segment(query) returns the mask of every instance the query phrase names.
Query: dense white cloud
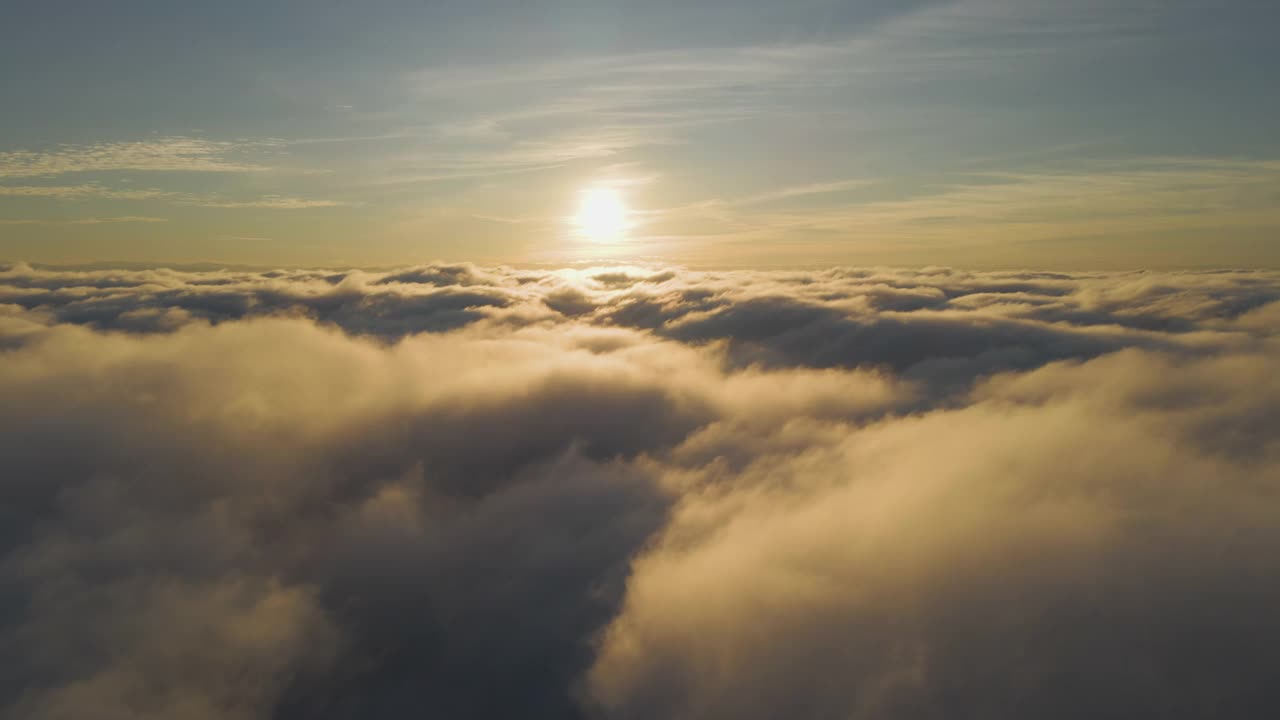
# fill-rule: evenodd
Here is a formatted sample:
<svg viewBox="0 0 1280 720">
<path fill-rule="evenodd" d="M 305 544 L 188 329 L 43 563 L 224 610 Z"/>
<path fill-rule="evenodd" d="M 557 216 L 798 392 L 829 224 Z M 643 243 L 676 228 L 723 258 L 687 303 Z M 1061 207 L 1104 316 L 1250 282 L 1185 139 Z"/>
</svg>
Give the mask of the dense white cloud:
<svg viewBox="0 0 1280 720">
<path fill-rule="evenodd" d="M 1280 276 L 1258 272 L 1155 274 L 970 273 L 945 269 L 711 273 L 652 267 L 551 270 L 439 265 L 384 272 L 41 269 L 19 264 L 0 269 L 0 457 L 5 458 L 0 507 L 0 711 L 13 718 L 593 717 L 608 718 L 1266 716 L 1280 705 L 1269 671 L 1279 661 L 1280 517 L 1273 511 L 1280 488 Z"/>
</svg>

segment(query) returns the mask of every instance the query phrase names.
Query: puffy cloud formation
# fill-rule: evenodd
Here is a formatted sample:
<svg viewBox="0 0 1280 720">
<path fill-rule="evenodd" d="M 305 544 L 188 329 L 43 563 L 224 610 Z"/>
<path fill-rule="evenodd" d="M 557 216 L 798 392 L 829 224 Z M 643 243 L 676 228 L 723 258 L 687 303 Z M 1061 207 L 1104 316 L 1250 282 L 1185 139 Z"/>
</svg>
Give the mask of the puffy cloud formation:
<svg viewBox="0 0 1280 720">
<path fill-rule="evenodd" d="M 1280 504 L 1280 276 L 1263 272 L 1075 274 L 876 270 L 698 272 L 648 267 L 555 270 L 430 266 L 388 272 L 51 270 L 17 264 L 0 268 L 0 667 L 0 713 L 7 718 L 633 718 L 1265 717 L 1280 710 Z"/>
</svg>

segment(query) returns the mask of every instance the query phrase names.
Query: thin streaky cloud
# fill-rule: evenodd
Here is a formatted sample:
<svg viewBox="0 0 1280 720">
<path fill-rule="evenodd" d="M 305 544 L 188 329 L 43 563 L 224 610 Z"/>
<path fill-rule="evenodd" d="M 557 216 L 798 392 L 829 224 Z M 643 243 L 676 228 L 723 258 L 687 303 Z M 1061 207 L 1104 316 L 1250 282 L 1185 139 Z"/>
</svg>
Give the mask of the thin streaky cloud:
<svg viewBox="0 0 1280 720">
<path fill-rule="evenodd" d="M 841 89 L 881 87 L 909 76 L 940 72 L 1000 72 L 1011 55 L 1056 55 L 1056 48 L 1045 44 L 1046 33 L 1059 41 L 1112 43 L 1130 36 L 1141 18 L 1132 13 L 1115 19 L 1101 17 L 1095 8 L 1065 11 L 1043 3 L 1019 5 L 1001 2 L 928 6 L 893 17 L 868 29 L 826 42 L 669 50 L 578 57 L 533 64 L 494 63 L 433 68 L 407 74 L 402 83 L 411 108 L 437 108 L 443 103 L 474 107 L 479 93 L 487 107 L 445 119 L 411 133 L 428 143 L 423 153 L 392 159 L 392 167 L 410 165 L 446 168 L 482 177 L 489 173 L 622 156 L 656 146 L 682 144 L 690 132 L 708 126 L 765 117 L 787 117 L 820 111 L 797 99 Z M 473 141 L 476 146 L 441 149 L 432 138 Z M 1041 28 L 1047 23 L 1060 28 L 1051 33 Z M 982 42 L 982 38 L 999 38 L 999 43 Z"/>
<path fill-rule="evenodd" d="M 77 200 L 94 198 L 118 200 L 166 200 L 176 204 L 212 208 L 306 209 L 311 208 L 350 206 L 358 203 L 328 199 L 318 199 L 273 195 L 244 200 L 228 200 L 215 195 L 204 195 L 152 189 L 121 189 L 104 187 L 100 183 L 68 186 L 12 186 L 0 185 L 0 197 L 31 198 L 43 198 L 63 200 Z"/>
<path fill-rule="evenodd" d="M 1042 240 L 1069 234 L 1087 236 L 1175 231 L 1280 228 L 1280 214 L 1273 200 L 1280 191 L 1280 164 L 1272 160 L 1247 161 L 1204 158 L 1167 158 L 1135 167 L 1117 163 L 1103 163 L 1039 172 L 968 173 L 908 199 L 868 201 L 791 210 L 761 209 L 717 198 L 644 213 L 648 238 L 683 238 L 702 242 L 765 243 L 803 236 L 838 237 L 853 245 L 901 240 L 965 247 Z"/>
<path fill-rule="evenodd" d="M 82 185 L 40 186 L 12 186 L 0 185 L 0 197 L 16 197 L 74 199 L 93 197 L 108 199 L 121 199 L 138 200 L 174 197 L 178 193 L 156 189 L 113 189 L 94 184 Z"/>
<path fill-rule="evenodd" d="M 212 208 L 235 209 L 247 208 L 260 209 L 303 209 L 352 206 L 357 203 L 325 199 L 310 199 L 291 197 L 268 196 L 261 199 L 241 201 L 224 201 L 209 199 L 187 199 L 179 201 L 180 204 Z"/>
<path fill-rule="evenodd" d="M 248 143 L 220 142 L 190 137 L 171 137 L 155 140 L 106 143 L 87 145 L 61 145 L 49 150 L 21 150 L 0 152 L 0 177 L 49 177 L 73 173 L 115 171 L 232 173 L 264 171 L 268 166 L 233 159 L 234 154 L 254 146 Z"/>
<path fill-rule="evenodd" d="M 749 196 L 735 202 L 738 205 L 747 205 L 766 204 L 772 202 L 802 197 L 825 195 L 860 189 L 875 183 L 868 179 L 849 179 L 785 187 Z"/>
<path fill-rule="evenodd" d="M 56 219 L 0 219 L 0 225 L 62 226 L 75 225 L 91 225 L 133 223 L 159 223 L 168 222 L 167 218 L 144 216 L 119 216 L 115 217 L 93 217 L 64 220 Z"/>
</svg>

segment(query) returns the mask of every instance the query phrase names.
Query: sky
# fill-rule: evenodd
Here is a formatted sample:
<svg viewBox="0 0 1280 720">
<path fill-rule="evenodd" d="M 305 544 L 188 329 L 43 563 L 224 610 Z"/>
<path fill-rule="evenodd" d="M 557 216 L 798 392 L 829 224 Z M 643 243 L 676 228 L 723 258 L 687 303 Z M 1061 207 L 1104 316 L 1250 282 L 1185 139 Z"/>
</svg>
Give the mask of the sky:
<svg viewBox="0 0 1280 720">
<path fill-rule="evenodd" d="M 792 0 L 543 0 L 313 2 L 266 0 L 207 3 L 8 0 L 0 40 L 0 259 L 41 263 L 123 262 L 365 267 L 462 260 L 490 263 L 677 262 L 694 266 L 931 265 L 1097 269 L 1280 266 L 1280 96 L 1274 90 L 1280 8 L 1261 0 Z M 625 230 L 602 240 L 574 227 L 582 196 L 604 188 L 626 207 Z"/>
<path fill-rule="evenodd" d="M 0 720 L 508 720 L 901 720 L 1280 717 L 1280 92 L 1280 3 L 1262 0 L 0 0 Z"/>
</svg>

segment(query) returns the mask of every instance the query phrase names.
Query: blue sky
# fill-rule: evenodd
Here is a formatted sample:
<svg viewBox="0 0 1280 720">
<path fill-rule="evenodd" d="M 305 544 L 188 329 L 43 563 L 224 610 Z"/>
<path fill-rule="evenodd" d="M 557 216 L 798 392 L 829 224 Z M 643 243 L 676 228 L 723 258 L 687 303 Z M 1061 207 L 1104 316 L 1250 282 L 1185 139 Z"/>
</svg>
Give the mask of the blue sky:
<svg viewBox="0 0 1280 720">
<path fill-rule="evenodd" d="M 512 262 L 658 258 L 697 264 L 887 264 L 1149 266 L 1280 264 L 1280 94 L 1274 92 L 1280 12 L 1273 3 L 1227 0 L 1050 1 L 1040 0 L 713 2 L 517 2 L 513 0 L 462 2 L 11 2 L 0 35 L 0 257 L 49 262 L 113 260 L 290 264 L 390 264 L 446 258 Z M 600 244 L 571 233 L 575 198 L 590 187 L 616 188 L 632 211 L 632 229 L 624 239 Z"/>
</svg>

